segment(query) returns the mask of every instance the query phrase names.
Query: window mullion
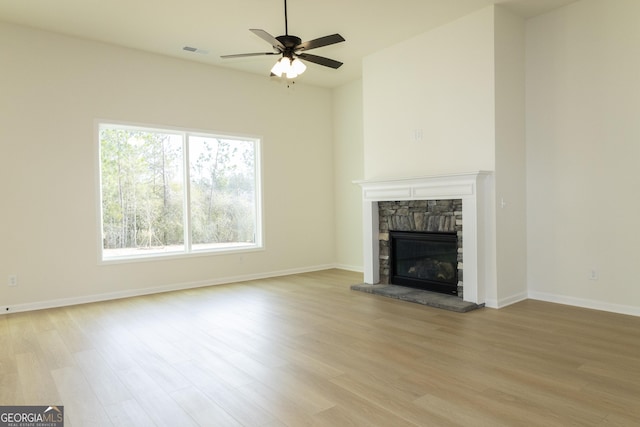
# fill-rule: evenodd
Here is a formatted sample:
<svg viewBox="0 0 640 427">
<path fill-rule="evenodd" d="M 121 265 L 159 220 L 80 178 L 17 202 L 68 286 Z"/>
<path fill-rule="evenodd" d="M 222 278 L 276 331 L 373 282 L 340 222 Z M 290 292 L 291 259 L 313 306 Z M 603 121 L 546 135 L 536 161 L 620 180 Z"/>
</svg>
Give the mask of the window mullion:
<svg viewBox="0 0 640 427">
<path fill-rule="evenodd" d="M 192 251 L 191 214 L 191 200 L 190 177 L 190 163 L 189 159 L 190 155 L 189 148 L 189 134 L 185 133 L 183 135 L 183 143 L 184 161 L 183 165 L 184 175 L 184 206 L 183 210 L 184 214 L 184 218 L 183 222 L 184 226 L 184 232 L 185 252 L 189 253 Z"/>
</svg>

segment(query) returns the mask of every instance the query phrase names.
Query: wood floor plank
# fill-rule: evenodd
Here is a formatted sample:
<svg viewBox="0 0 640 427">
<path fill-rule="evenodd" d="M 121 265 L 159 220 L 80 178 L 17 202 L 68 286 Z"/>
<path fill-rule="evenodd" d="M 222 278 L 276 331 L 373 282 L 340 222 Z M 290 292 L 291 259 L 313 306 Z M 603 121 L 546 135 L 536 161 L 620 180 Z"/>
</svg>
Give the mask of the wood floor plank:
<svg viewBox="0 0 640 427">
<path fill-rule="evenodd" d="M 14 350 L 13 343 L 10 335 L 7 329 L 0 334 L 0 376 L 8 375 L 13 374 L 17 374 L 17 367 L 15 357 L 16 352 Z"/>
<path fill-rule="evenodd" d="M 373 414 L 369 414 L 358 410 L 354 410 L 353 405 L 345 406 L 341 404 L 328 409 L 314 416 L 314 426 L 321 427 L 333 427 L 337 426 L 346 427 L 359 427 L 363 426 L 380 427 L 385 427 L 389 425 L 395 426 L 398 424 L 388 424 L 389 421 L 385 419 L 377 419 L 373 418 Z"/>
<path fill-rule="evenodd" d="M 445 397 L 428 394 L 415 401 L 416 404 L 431 413 L 447 420 L 457 426 L 494 427 L 509 427 L 509 423 L 505 420 L 501 420 L 496 414 L 486 408 L 482 408 L 470 399 L 460 399 L 454 400 L 445 395 Z"/>
<path fill-rule="evenodd" d="M 90 339 L 83 333 L 82 329 L 78 327 L 73 318 L 69 314 L 69 310 L 61 310 L 46 310 L 53 314 L 51 315 L 52 321 L 55 325 L 55 329 L 67 348 L 69 352 L 74 353 L 93 349 L 94 347 Z"/>
<path fill-rule="evenodd" d="M 305 410 L 310 414 L 314 414 L 335 406 L 337 403 L 336 399 L 326 393 L 324 393 L 320 384 L 328 382 L 326 378 L 320 377 L 293 366 L 285 366 L 273 371 L 272 376 L 265 385 L 273 390 L 273 392 L 283 396 L 292 401 Z"/>
<path fill-rule="evenodd" d="M 0 315 L 0 404 L 64 404 L 68 425 L 156 426 L 161 425 L 220 425 L 237 427 L 368 426 L 635 426 L 640 423 L 640 318 L 530 300 L 523 301 L 500 310 L 481 309 L 461 314 L 349 290 L 350 285 L 363 282 L 360 273 L 329 270 L 39 311 Z"/>
<path fill-rule="evenodd" d="M 213 372 L 202 368 L 201 364 L 197 361 L 190 361 L 175 366 L 188 379 L 192 382 L 194 386 L 241 424 L 245 426 L 257 426 L 271 422 L 278 420 L 269 412 L 247 398 L 235 388 L 225 382 Z"/>
<path fill-rule="evenodd" d="M 22 353 L 40 353 L 40 347 L 37 338 L 36 325 L 31 320 L 32 318 L 29 313 L 16 313 L 8 316 L 10 321 L 8 329 L 13 352 L 17 354 Z"/>
<path fill-rule="evenodd" d="M 136 400 L 156 426 L 162 426 L 171 427 L 180 426 L 189 427 L 198 425 L 193 417 L 188 413 L 168 394 L 164 391 L 159 389 L 158 390 L 141 393 L 136 394 Z M 192 414 L 195 416 L 198 414 Z"/>
<path fill-rule="evenodd" d="M 261 382 L 255 382 L 238 388 L 238 392 L 251 401 L 270 413 L 279 424 L 290 426 L 314 426 L 314 421 L 313 414 L 301 405 L 297 398 L 291 399 L 288 397 L 286 391 L 279 387 L 274 387 L 270 388 L 266 386 Z"/>
<path fill-rule="evenodd" d="M 54 369 L 73 366 L 75 362 L 72 355 L 57 330 L 49 330 L 37 333 L 37 337 L 41 350 L 43 356 L 43 360 L 47 363 L 49 369 Z"/>
<path fill-rule="evenodd" d="M 147 415 L 145 411 L 135 399 L 131 399 L 112 405 L 108 405 L 104 407 L 112 424 L 117 427 L 155 427 L 156 425 L 151 418 Z"/>
<path fill-rule="evenodd" d="M 116 373 L 106 362 L 97 350 L 87 350 L 73 354 L 76 364 L 80 369 L 103 406 L 108 407 L 133 399 L 133 395 L 129 391 L 122 382 Z"/>
<path fill-rule="evenodd" d="M 339 426 L 347 425 L 362 426 L 375 426 L 414 427 L 417 425 L 410 422 L 405 419 L 394 414 L 388 407 L 375 404 L 340 386 L 329 381 L 318 384 L 318 391 L 331 396 L 340 403 L 313 416 L 317 419 L 319 424 Z M 433 423 L 433 419 L 425 418 L 425 423 L 422 425 L 438 425 Z"/>
<path fill-rule="evenodd" d="M 0 374 L 0 401 L 4 405 L 24 405 L 23 394 L 19 377 L 17 372 L 8 373 L 7 372 Z"/>
<path fill-rule="evenodd" d="M 420 406 L 415 404 L 413 400 L 423 397 L 407 391 L 394 384 L 372 380 L 362 375 L 357 378 L 347 375 L 343 375 L 339 377 L 331 379 L 332 383 L 361 398 L 372 403 L 373 405 L 385 408 L 399 418 L 416 425 L 420 425 L 432 418 L 433 414 L 423 410 Z"/>
<path fill-rule="evenodd" d="M 103 426 L 108 427 L 113 426 L 109 418 L 103 405 L 102 405 L 79 368 L 73 367 L 65 367 L 60 369 L 56 369 L 51 372 L 53 377 L 62 402 L 64 402 L 65 412 L 65 418 L 77 426 L 83 426 L 87 425 L 99 427 Z"/>
<path fill-rule="evenodd" d="M 40 354 L 32 352 L 27 353 L 20 353 L 15 355 L 17 366 L 17 370 L 20 387 L 21 397 L 16 392 L 15 399 L 21 402 L 15 404 L 24 404 L 63 405 L 59 390 L 54 381 L 49 368 L 47 367 Z M 7 402 L 2 403 L 12 405 L 13 398 Z"/>
<path fill-rule="evenodd" d="M 212 400 L 195 387 L 184 389 L 171 393 L 171 397 L 184 409 L 186 413 L 190 414 L 196 423 L 201 426 L 208 426 L 242 427 L 242 425 Z"/>
</svg>

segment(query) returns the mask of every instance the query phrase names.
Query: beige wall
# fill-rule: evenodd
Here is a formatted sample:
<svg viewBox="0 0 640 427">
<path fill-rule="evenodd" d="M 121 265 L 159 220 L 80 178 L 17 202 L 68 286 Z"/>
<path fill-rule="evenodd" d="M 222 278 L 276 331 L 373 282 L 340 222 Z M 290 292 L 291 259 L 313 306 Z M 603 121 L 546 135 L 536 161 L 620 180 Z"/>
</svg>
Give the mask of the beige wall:
<svg viewBox="0 0 640 427">
<path fill-rule="evenodd" d="M 526 175 L 525 140 L 525 24 L 523 19 L 512 14 L 500 7 L 495 7 L 495 101 L 496 105 L 495 138 L 495 195 L 496 245 L 496 272 L 498 285 L 495 296 L 497 307 L 527 298 L 526 268 Z"/>
<path fill-rule="evenodd" d="M 294 93 L 264 77 L 228 71 L 222 69 L 0 23 L 0 56 L 2 60 L 0 88 L 0 189 L 2 208 L 0 212 L 0 307 L 29 308 L 58 299 L 69 302 L 176 286 L 187 286 L 319 268 L 335 264 L 332 108 L 332 91 L 298 84 Z M 105 265 L 98 265 L 98 240 L 95 119 L 103 119 L 262 136 L 263 146 L 265 250 L 251 253 Z M 18 274 L 19 287 L 6 286 L 8 274 Z"/>
<path fill-rule="evenodd" d="M 333 94 L 334 138 L 334 178 L 336 237 L 336 262 L 342 268 L 358 271 L 362 271 L 363 261 L 362 234 L 362 217 L 361 188 L 352 182 L 363 178 L 363 169 L 362 80 L 359 80 L 335 89 Z"/>
<path fill-rule="evenodd" d="M 493 53 L 494 47 L 493 8 L 486 8 L 441 27 L 366 57 L 364 61 L 363 83 L 364 89 L 364 179 L 372 179 L 423 176 L 441 173 L 453 173 L 477 170 L 495 170 L 494 150 L 495 143 L 494 122 L 494 68 Z M 422 141 L 414 141 L 412 135 L 415 130 L 422 131 Z"/>
<path fill-rule="evenodd" d="M 530 20 L 527 24 L 527 104 L 528 286 L 532 297 L 556 301 L 640 314 L 640 285 L 632 267 L 640 260 L 638 216 L 640 201 L 638 194 L 640 149 L 640 58 L 638 51 L 640 44 L 640 3 L 636 0 L 583 0 L 550 14 Z M 591 270 L 596 270 L 599 280 L 590 280 Z"/>
</svg>

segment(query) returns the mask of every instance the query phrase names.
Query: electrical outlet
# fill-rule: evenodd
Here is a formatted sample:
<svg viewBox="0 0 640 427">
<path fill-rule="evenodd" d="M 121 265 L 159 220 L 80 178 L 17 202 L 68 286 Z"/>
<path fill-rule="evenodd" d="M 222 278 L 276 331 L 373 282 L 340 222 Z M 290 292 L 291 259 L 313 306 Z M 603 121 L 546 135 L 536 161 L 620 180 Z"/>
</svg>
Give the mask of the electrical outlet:
<svg viewBox="0 0 640 427">
<path fill-rule="evenodd" d="M 593 268 L 590 272 L 589 280 L 598 280 L 599 276 L 598 275 L 598 271 L 594 269 Z"/>
<path fill-rule="evenodd" d="M 8 276 L 8 286 L 13 287 L 19 286 L 18 285 L 18 280 L 17 275 L 13 274 Z"/>
</svg>

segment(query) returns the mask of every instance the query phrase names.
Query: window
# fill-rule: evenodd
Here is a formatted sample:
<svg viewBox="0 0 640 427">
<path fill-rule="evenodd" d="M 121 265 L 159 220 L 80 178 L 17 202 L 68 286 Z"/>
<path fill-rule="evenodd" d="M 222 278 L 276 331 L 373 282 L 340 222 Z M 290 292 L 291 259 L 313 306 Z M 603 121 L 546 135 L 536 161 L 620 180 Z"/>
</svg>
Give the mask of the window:
<svg viewBox="0 0 640 427">
<path fill-rule="evenodd" d="M 259 139 L 224 136 L 164 129 L 155 129 L 113 124 L 100 124 L 98 129 L 100 177 L 102 246 L 102 260 L 108 260 L 221 251 L 243 250 L 261 247 L 260 189 L 259 174 Z"/>
</svg>

